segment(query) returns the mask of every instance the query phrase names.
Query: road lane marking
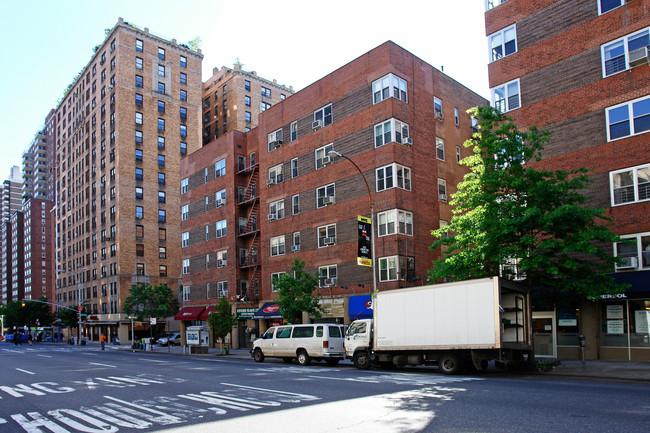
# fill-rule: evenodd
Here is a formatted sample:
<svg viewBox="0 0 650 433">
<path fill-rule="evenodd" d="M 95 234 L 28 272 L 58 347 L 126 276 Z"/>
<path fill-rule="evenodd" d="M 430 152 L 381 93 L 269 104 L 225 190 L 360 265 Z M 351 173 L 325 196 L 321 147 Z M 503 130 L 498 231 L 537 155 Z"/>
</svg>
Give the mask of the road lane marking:
<svg viewBox="0 0 650 433">
<path fill-rule="evenodd" d="M 117 368 L 117 366 L 113 365 L 104 364 L 100 363 L 90 362 L 91 365 L 103 366 L 113 368 Z"/>
<path fill-rule="evenodd" d="M 52 358 L 52 356 L 48 355 L 38 354 L 37 356 L 49 358 Z"/>
<path fill-rule="evenodd" d="M 144 358 L 140 358 L 140 360 L 145 361 L 161 363 L 167 363 L 170 361 L 161 360 L 157 360 Z"/>
<path fill-rule="evenodd" d="M 18 371 L 22 371 L 20 372 L 26 373 L 31 375 L 35 375 L 36 373 L 22 369 L 18 368 L 15 369 Z"/>
</svg>

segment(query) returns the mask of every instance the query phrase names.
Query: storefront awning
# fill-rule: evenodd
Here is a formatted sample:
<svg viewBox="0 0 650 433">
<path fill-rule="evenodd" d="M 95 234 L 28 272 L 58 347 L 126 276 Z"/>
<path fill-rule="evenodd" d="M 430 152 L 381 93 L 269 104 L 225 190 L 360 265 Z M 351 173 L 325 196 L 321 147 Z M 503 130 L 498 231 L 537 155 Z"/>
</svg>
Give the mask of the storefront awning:
<svg viewBox="0 0 650 433">
<path fill-rule="evenodd" d="M 210 314 L 215 311 L 215 307 L 214 305 L 212 306 L 208 306 L 200 315 L 199 320 L 207 320 Z"/>
<path fill-rule="evenodd" d="M 352 320 L 367 318 L 373 318 L 372 300 L 370 295 L 358 295 L 356 296 L 350 296 L 349 299 L 348 315 L 351 321 Z"/>
<path fill-rule="evenodd" d="M 187 321 L 194 320 L 199 320 L 200 314 L 206 309 L 202 305 L 197 307 L 187 307 L 181 308 L 177 314 L 174 317 L 175 320 Z"/>
<path fill-rule="evenodd" d="M 278 303 L 266 303 L 254 314 L 253 319 L 281 319 L 282 317 Z"/>
<path fill-rule="evenodd" d="M 634 299 L 646 299 L 650 298 L 650 271 L 619 272 L 614 274 L 614 279 L 617 284 L 627 284 L 630 286 L 622 295 L 603 295 L 603 299 L 621 298 Z"/>
</svg>

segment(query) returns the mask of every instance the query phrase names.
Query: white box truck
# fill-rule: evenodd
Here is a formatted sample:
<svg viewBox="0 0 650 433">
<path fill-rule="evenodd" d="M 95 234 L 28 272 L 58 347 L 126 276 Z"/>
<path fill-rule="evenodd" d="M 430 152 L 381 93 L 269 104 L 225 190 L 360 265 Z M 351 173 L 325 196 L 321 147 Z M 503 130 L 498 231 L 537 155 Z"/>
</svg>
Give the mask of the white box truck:
<svg viewBox="0 0 650 433">
<path fill-rule="evenodd" d="M 346 357 L 351 358 L 357 368 L 365 369 L 374 364 L 385 368 L 408 365 L 437 365 L 445 374 L 457 374 L 465 367 L 484 370 L 489 360 L 505 363 L 525 362 L 533 359 L 530 300 L 528 289 L 514 282 L 493 277 L 482 279 L 377 292 L 372 299 L 373 319 L 360 319 L 351 323 L 346 334 L 345 345 Z"/>
</svg>

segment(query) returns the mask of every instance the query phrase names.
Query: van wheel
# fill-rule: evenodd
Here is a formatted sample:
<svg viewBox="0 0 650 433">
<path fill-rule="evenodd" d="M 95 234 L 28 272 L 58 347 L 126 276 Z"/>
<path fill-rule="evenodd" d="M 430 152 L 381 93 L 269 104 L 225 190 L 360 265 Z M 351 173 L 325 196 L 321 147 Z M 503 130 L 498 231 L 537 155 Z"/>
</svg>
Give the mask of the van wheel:
<svg viewBox="0 0 650 433">
<path fill-rule="evenodd" d="M 308 355 L 306 351 L 302 350 L 298 352 L 297 357 L 298 363 L 302 366 L 306 366 L 310 364 L 311 360 L 310 356 Z"/>
<path fill-rule="evenodd" d="M 253 357 L 255 361 L 260 363 L 264 361 L 265 357 L 261 349 L 257 348 L 256 348 L 253 353 Z"/>
<path fill-rule="evenodd" d="M 460 373 L 462 369 L 462 364 L 460 358 L 454 354 L 446 353 L 441 356 L 438 361 L 438 365 L 441 371 L 445 374 L 452 375 Z"/>
<path fill-rule="evenodd" d="M 353 362 L 356 368 L 361 369 L 368 369 L 370 366 L 370 361 L 368 353 L 364 351 L 360 351 L 360 352 L 355 353 L 353 358 Z"/>
<path fill-rule="evenodd" d="M 288 364 L 292 363 L 293 359 L 293 358 L 288 357 L 284 357 L 283 359 L 282 357 L 283 362 Z"/>
<path fill-rule="evenodd" d="M 328 358 L 327 360 L 326 358 L 326 363 L 330 366 L 335 366 L 339 363 L 339 359 L 335 358 Z"/>
</svg>

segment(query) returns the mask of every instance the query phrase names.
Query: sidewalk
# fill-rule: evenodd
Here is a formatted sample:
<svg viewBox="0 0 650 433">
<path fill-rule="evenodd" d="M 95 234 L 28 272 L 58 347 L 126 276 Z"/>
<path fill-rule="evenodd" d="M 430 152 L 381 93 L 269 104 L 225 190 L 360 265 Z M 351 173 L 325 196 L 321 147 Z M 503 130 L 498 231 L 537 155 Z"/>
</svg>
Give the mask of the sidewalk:
<svg viewBox="0 0 650 433">
<path fill-rule="evenodd" d="M 576 377 L 612 380 L 630 380 L 650 383 L 650 362 L 613 361 L 593 360 L 586 361 L 584 372 L 582 362 L 578 360 L 562 360 L 560 365 L 554 367 L 549 371 L 533 373 L 537 376 Z M 223 355 L 220 348 L 209 348 L 207 354 L 190 354 L 189 347 L 176 346 L 170 347 L 162 347 L 154 345 L 152 350 L 147 348 L 146 353 L 152 354 L 203 357 L 219 357 L 223 356 L 228 358 L 243 359 L 253 361 L 248 349 L 229 349 L 228 355 Z M 133 351 L 130 345 L 118 345 L 106 344 L 106 350 Z M 99 349 L 99 342 L 89 342 L 87 348 Z M 351 365 L 351 360 L 343 360 L 341 365 Z M 141 349 L 134 352 L 145 353 Z M 491 364 L 489 370 L 494 368 Z"/>
</svg>

